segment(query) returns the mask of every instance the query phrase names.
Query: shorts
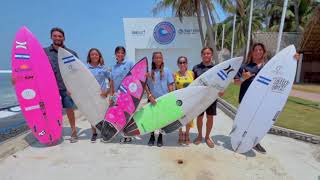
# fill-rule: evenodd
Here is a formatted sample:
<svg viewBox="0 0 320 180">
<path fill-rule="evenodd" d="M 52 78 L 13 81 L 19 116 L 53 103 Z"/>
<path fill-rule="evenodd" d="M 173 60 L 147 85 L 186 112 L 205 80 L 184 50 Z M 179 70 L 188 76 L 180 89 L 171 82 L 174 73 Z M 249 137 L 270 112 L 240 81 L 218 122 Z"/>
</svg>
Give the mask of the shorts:
<svg viewBox="0 0 320 180">
<path fill-rule="evenodd" d="M 59 90 L 60 95 L 63 108 L 68 108 L 66 109 L 71 108 L 73 108 L 74 110 L 75 106 L 75 105 L 71 97 L 71 96 L 68 95 L 66 90 Z"/>
<path fill-rule="evenodd" d="M 217 114 L 216 111 L 216 107 L 217 101 L 216 101 L 208 107 L 205 112 L 206 112 L 207 115 L 215 116 Z M 203 116 L 204 114 L 204 112 L 203 112 L 198 116 Z"/>
</svg>

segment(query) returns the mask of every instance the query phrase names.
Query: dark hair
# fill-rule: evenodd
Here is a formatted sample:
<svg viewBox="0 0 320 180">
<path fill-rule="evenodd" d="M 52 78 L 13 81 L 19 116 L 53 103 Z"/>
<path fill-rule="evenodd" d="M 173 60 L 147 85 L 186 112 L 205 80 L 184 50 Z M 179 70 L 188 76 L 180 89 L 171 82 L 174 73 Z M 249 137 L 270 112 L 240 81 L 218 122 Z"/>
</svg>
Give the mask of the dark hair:
<svg viewBox="0 0 320 180">
<path fill-rule="evenodd" d="M 263 57 L 264 60 L 266 60 L 267 56 L 267 52 L 264 44 L 262 43 L 254 43 L 251 47 L 249 52 L 248 55 L 248 56 L 245 63 L 248 64 L 252 62 L 252 55 L 254 50 L 257 46 L 261 46 L 264 52 Z"/>
<path fill-rule="evenodd" d="M 54 31 L 55 32 L 56 31 L 61 33 L 61 35 L 62 33 L 64 38 L 65 36 L 63 29 L 58 27 L 55 27 L 51 29 L 50 33 L 51 37 Z"/>
<path fill-rule="evenodd" d="M 102 55 L 100 51 L 96 48 L 91 48 L 88 53 L 87 58 L 87 63 L 91 64 L 89 63 L 91 63 L 90 54 L 92 51 L 97 51 L 97 52 L 99 55 L 99 65 L 102 65 L 100 66 L 104 65 L 104 60 Z"/>
<path fill-rule="evenodd" d="M 121 50 L 125 51 L 124 52 L 125 55 L 126 53 L 126 49 L 122 46 L 117 46 L 115 49 L 115 54 Z"/>
<path fill-rule="evenodd" d="M 162 57 L 163 58 L 162 52 L 158 51 L 159 52 L 153 52 L 152 59 L 152 65 L 151 76 L 153 81 L 155 81 L 155 74 L 156 66 L 154 60 L 155 55 L 160 54 Z M 160 80 L 162 80 L 163 76 L 164 63 L 163 61 L 160 67 Z"/>
<path fill-rule="evenodd" d="M 177 62 L 178 65 L 180 61 L 180 59 L 184 58 L 188 64 L 188 60 L 187 57 L 183 56 L 179 56 L 181 57 L 178 57 Z"/>
<path fill-rule="evenodd" d="M 213 48 L 209 47 L 204 47 L 203 49 L 202 47 L 201 54 L 206 50 L 208 49 L 213 53 L 214 53 Z"/>
</svg>

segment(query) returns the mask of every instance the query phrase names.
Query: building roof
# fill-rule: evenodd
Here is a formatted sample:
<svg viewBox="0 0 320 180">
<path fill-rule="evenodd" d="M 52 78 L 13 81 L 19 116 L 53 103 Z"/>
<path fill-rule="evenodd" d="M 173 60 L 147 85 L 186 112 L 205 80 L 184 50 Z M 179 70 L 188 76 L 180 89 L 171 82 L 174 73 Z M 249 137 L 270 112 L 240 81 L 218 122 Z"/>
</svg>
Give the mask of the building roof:
<svg viewBox="0 0 320 180">
<path fill-rule="evenodd" d="M 300 52 L 302 52 L 305 54 L 309 54 L 313 55 L 320 56 L 320 5 L 319 5 L 315 8 L 314 12 L 313 16 L 312 16 L 304 29 L 305 29 L 301 38 L 300 48 Z"/>
</svg>

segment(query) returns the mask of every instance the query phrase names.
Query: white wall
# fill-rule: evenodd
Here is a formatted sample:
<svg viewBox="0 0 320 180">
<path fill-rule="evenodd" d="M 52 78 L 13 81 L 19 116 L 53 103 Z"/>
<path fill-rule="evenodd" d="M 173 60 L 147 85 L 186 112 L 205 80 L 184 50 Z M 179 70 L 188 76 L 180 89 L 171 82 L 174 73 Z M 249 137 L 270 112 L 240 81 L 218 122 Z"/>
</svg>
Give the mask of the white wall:
<svg viewBox="0 0 320 180">
<path fill-rule="evenodd" d="M 202 48 L 199 28 L 197 20 L 195 17 L 183 17 L 183 23 L 180 22 L 179 18 L 123 18 L 125 38 L 127 53 L 127 57 L 136 61 L 140 60 L 142 57 L 147 56 L 151 66 L 152 56 L 152 52 L 160 50 L 164 54 L 165 65 L 171 69 L 171 71 L 176 71 L 177 69 L 176 61 L 179 56 L 186 56 L 189 61 L 189 70 L 196 64 L 200 62 L 200 52 Z M 174 26 L 175 32 L 175 37 L 170 43 L 166 44 L 160 44 L 155 40 L 154 35 L 155 27 L 161 22 L 170 22 Z M 203 22 L 203 27 L 204 33 L 206 29 Z"/>
</svg>

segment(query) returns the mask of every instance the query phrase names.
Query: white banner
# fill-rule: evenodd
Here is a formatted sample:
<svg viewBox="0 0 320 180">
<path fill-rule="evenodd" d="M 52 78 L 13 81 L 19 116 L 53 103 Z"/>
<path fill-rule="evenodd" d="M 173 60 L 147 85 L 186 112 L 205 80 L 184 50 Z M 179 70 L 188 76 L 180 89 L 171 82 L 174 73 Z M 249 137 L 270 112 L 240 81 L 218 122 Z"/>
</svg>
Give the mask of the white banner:
<svg viewBox="0 0 320 180">
<path fill-rule="evenodd" d="M 152 59 L 151 59 L 153 51 L 159 51 L 163 52 L 165 64 L 168 67 L 174 72 L 178 69 L 176 62 L 179 56 L 187 56 L 189 63 L 189 70 L 196 64 L 201 62 L 200 52 L 202 48 L 199 27 L 198 22 L 196 17 L 184 17 L 182 22 L 177 18 L 123 18 L 124 26 L 125 38 L 127 53 L 127 57 L 136 61 L 147 55 L 150 64 Z M 205 26 L 203 24 L 203 31 L 206 32 Z M 204 21 L 202 17 L 202 25 Z"/>
</svg>

